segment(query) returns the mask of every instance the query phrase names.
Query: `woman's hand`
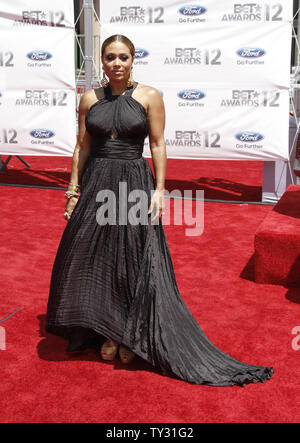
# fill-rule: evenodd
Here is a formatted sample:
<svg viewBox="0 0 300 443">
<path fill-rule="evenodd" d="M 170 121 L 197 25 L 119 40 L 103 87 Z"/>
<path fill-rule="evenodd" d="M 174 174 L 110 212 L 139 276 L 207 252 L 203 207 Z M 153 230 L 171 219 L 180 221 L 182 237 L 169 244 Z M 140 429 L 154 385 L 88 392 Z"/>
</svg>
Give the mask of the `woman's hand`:
<svg viewBox="0 0 300 443">
<path fill-rule="evenodd" d="M 164 190 L 155 190 L 155 191 L 152 196 L 150 206 L 148 212 L 148 214 L 152 213 L 154 206 L 156 207 L 156 212 L 154 218 L 150 220 L 154 221 L 156 220 L 164 214 L 165 203 L 164 198 Z"/>
<path fill-rule="evenodd" d="M 69 220 L 74 209 L 77 203 L 78 199 L 75 197 L 71 197 L 67 202 L 65 208 L 65 217 L 67 221 Z"/>
</svg>

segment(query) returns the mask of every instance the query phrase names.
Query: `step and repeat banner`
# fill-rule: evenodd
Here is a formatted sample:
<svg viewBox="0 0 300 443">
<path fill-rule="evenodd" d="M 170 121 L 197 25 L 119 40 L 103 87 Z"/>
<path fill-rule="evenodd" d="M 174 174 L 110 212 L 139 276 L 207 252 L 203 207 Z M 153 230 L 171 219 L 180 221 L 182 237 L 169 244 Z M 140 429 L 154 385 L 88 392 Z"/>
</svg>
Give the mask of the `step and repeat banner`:
<svg viewBox="0 0 300 443">
<path fill-rule="evenodd" d="M 74 47 L 74 23 L 73 0 L 29 0 L 0 0 L 0 154 L 17 155 L 43 155 L 72 156 L 76 142 L 76 113 Z"/>
<path fill-rule="evenodd" d="M 253 2 L 244 2 L 233 0 L 203 0 L 193 3 L 170 0 L 100 0 L 101 41 L 114 34 L 122 34 L 131 39 L 136 48 L 133 76 L 136 81 L 157 88 L 163 96 L 166 109 L 166 129 L 165 134 L 168 158 L 214 159 L 289 160 L 289 97 L 293 4 L 293 0 L 261 0 Z M 151 155 L 148 142 L 143 155 Z"/>
</svg>

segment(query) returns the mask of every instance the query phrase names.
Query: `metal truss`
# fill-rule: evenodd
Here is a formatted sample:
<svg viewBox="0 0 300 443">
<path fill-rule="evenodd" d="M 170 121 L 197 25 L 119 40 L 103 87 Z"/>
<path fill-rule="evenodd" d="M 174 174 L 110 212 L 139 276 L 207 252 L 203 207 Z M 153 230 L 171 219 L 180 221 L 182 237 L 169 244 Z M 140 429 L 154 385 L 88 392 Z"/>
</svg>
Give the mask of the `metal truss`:
<svg viewBox="0 0 300 443">
<path fill-rule="evenodd" d="M 94 6 L 93 0 L 84 0 L 78 15 L 75 19 L 75 56 L 77 65 L 75 74 L 77 91 L 76 100 L 77 122 L 77 131 L 78 129 L 78 115 L 80 99 L 83 93 L 92 88 L 98 87 L 100 83 L 100 20 Z M 76 28 L 80 20 L 83 21 L 84 27 L 84 34 L 77 33 Z M 95 27 L 95 22 L 99 28 L 99 33 L 95 34 L 93 32 L 93 27 Z"/>
<path fill-rule="evenodd" d="M 291 22 L 293 43 L 293 54 L 292 52 L 293 66 L 291 66 L 290 101 L 290 112 L 294 119 L 295 124 L 296 128 L 292 143 L 290 143 L 290 147 L 289 158 L 292 159 L 295 152 L 297 148 L 297 144 L 299 136 L 300 126 L 300 46 L 299 42 L 300 32 L 300 11 L 299 0 L 298 2 L 297 9 Z M 288 163 L 292 183 L 294 183 L 293 166 L 291 164 L 291 160 L 289 160 Z"/>
</svg>

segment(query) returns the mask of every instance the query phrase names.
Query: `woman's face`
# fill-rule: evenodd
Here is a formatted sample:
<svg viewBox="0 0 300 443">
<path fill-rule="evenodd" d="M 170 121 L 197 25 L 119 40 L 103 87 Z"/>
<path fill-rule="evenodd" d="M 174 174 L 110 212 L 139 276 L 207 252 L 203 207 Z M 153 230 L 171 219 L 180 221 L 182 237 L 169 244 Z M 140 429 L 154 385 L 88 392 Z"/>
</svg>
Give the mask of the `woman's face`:
<svg viewBox="0 0 300 443">
<path fill-rule="evenodd" d="M 129 77 L 133 61 L 133 58 L 128 47 L 124 43 L 116 41 L 107 46 L 104 53 L 102 57 L 102 64 L 104 72 L 108 76 L 110 80 L 120 80 L 118 81 L 127 80 Z"/>
</svg>

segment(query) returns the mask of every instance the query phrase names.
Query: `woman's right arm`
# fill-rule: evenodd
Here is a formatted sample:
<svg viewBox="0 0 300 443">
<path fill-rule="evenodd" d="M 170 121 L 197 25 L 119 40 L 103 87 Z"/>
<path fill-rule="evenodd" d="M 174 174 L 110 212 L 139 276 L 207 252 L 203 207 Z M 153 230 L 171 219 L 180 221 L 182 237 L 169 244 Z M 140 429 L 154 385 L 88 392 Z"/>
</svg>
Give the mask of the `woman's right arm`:
<svg viewBox="0 0 300 443">
<path fill-rule="evenodd" d="M 83 171 L 85 163 L 90 154 L 90 135 L 86 130 L 85 123 L 85 119 L 90 107 L 91 103 L 91 96 L 90 91 L 88 91 L 81 96 L 79 107 L 79 117 L 78 121 L 79 131 L 77 142 L 74 151 L 72 159 L 72 166 L 70 178 L 70 182 L 74 185 L 80 185 Z M 66 218 L 68 221 L 77 202 L 77 198 L 73 197 L 68 200 L 65 207 L 67 214 Z"/>
</svg>

